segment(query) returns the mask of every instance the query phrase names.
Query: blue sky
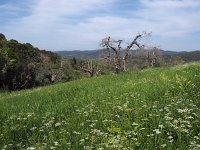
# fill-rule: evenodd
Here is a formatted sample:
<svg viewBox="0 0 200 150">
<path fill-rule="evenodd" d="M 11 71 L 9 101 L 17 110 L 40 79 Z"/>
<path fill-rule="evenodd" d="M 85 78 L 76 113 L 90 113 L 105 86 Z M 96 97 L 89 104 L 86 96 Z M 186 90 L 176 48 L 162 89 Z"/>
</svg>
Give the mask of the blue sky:
<svg viewBox="0 0 200 150">
<path fill-rule="evenodd" d="M 32 45 L 41 49 L 52 50 L 83 50 L 96 49 L 100 48 L 99 44 L 102 38 L 109 36 L 113 37 L 115 39 L 123 39 L 126 43 L 130 42 L 132 38 L 140 32 L 144 31 L 148 32 L 152 32 L 152 37 L 143 39 L 142 42 L 149 46 L 159 46 L 161 49 L 179 51 L 186 50 L 200 50 L 200 0 L 105 0 L 50 0 L 0 0 L 0 32 L 6 35 L 7 39 L 15 39 L 23 43 L 31 43 Z"/>
</svg>

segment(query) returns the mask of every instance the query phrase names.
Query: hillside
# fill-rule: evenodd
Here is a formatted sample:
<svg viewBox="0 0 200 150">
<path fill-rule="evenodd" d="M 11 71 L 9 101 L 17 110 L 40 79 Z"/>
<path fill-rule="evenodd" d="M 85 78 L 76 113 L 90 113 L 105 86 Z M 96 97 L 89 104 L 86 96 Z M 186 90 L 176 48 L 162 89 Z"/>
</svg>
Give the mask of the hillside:
<svg viewBox="0 0 200 150">
<path fill-rule="evenodd" d="M 96 59 L 100 58 L 103 54 L 105 52 L 103 52 L 104 50 L 102 49 L 98 49 L 100 50 L 82 50 L 84 51 L 79 50 L 65 51 L 55 51 L 55 53 L 56 53 L 60 56 L 67 58 L 72 58 L 74 57 L 80 59 L 84 58 L 91 59 Z M 169 56 L 169 55 L 171 56 L 177 54 L 181 53 L 180 52 L 170 51 L 166 51 L 162 50 L 161 53 L 163 55 Z M 137 50 L 132 50 L 131 53 L 132 57 L 133 56 L 137 53 Z"/>
<path fill-rule="evenodd" d="M 21 43 L 16 40 L 11 39 L 7 41 L 6 36 L 0 33 L 0 91 L 11 91 L 30 88 L 47 85 L 57 82 L 64 82 L 83 77 L 82 73 L 78 67 L 79 66 L 78 61 L 74 60 L 67 59 L 63 59 L 55 53 L 51 52 L 52 51 L 41 50 L 35 47 L 29 43 Z"/>
<path fill-rule="evenodd" d="M 98 49 L 100 50 L 98 50 L 88 50 L 82 51 L 78 50 L 66 51 L 55 51 L 58 55 L 67 58 L 72 58 L 74 57 L 80 59 L 86 58 L 89 59 L 97 59 L 103 56 L 103 50 Z M 160 56 L 161 55 L 168 58 L 171 57 L 180 57 L 185 61 L 196 61 L 200 60 L 200 51 L 192 51 L 188 52 L 180 51 L 182 52 L 174 51 L 161 50 L 160 52 Z M 132 50 L 131 53 L 132 57 L 134 58 L 137 52 L 137 50 Z"/>
<path fill-rule="evenodd" d="M 19 91 L 11 93 L 0 93 L 0 149 L 7 149 L 76 149 L 166 149 L 170 150 L 177 149 L 183 150 L 195 149 L 199 149 L 200 139 L 200 89 L 200 62 L 173 67 L 169 67 L 143 70 L 144 71 L 130 72 L 122 73 L 118 75 L 110 75 L 87 79 L 83 79 L 30 90 Z"/>
<path fill-rule="evenodd" d="M 16 40 L 10 39 L 12 40 L 7 40 L 5 36 L 6 35 L 4 35 L 0 33 L 0 90 L 16 90 L 35 87 L 36 86 L 40 86 L 44 85 L 49 84 L 46 78 L 49 74 L 53 72 L 53 68 L 54 68 L 60 64 L 60 57 L 56 54 L 52 52 L 43 50 L 41 50 L 33 46 L 29 43 L 21 43 Z"/>
<path fill-rule="evenodd" d="M 87 50 L 83 51 L 79 50 L 73 50 L 71 51 L 55 51 L 55 53 L 56 53 L 60 56 L 67 58 L 75 58 L 73 57 L 80 59 L 87 59 L 85 58 L 89 59 L 87 58 L 92 59 L 96 59 L 100 57 L 102 53 L 101 50 Z"/>
</svg>

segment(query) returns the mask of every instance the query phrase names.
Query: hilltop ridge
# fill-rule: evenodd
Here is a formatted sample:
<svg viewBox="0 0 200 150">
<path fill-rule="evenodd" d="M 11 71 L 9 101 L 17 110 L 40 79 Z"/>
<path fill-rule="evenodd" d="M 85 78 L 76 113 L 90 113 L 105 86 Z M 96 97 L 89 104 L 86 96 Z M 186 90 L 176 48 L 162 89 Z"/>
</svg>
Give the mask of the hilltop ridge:
<svg viewBox="0 0 200 150">
<path fill-rule="evenodd" d="M 54 52 L 60 56 L 67 58 L 74 58 L 74 57 L 78 59 L 97 59 L 101 58 L 104 53 L 103 51 L 105 51 L 102 49 L 99 49 L 95 50 L 72 50 L 68 51 L 66 50 L 60 51 L 56 51 Z M 180 57 L 184 60 L 188 62 L 189 61 L 196 61 L 200 60 L 200 50 L 188 51 L 176 51 L 160 50 L 160 55 L 164 57 Z M 137 53 L 138 50 L 132 50 L 131 52 L 131 56 L 134 58 Z"/>
</svg>

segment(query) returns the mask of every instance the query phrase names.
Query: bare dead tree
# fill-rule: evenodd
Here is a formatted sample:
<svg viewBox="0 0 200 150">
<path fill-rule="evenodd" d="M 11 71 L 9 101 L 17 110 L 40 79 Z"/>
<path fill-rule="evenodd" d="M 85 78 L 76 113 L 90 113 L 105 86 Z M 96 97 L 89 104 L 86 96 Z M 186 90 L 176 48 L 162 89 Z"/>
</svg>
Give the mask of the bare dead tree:
<svg viewBox="0 0 200 150">
<path fill-rule="evenodd" d="M 160 55 L 160 49 L 159 49 L 156 47 L 155 46 L 152 50 L 152 55 L 151 66 L 154 67 L 158 64 L 159 59 Z"/>
<path fill-rule="evenodd" d="M 149 48 L 146 50 L 148 55 L 147 54 L 147 59 L 151 67 L 155 67 L 158 66 L 159 62 L 159 60 L 161 57 L 161 50 L 157 47 L 151 47 L 153 48 Z"/>
<path fill-rule="evenodd" d="M 144 47 L 140 49 L 137 53 L 137 57 L 139 57 L 140 61 L 138 62 L 143 63 L 143 66 L 150 67 L 154 67 L 159 66 L 159 65 L 161 58 L 161 50 L 157 47 L 150 47 L 144 46 Z M 141 63 L 140 65 L 142 65 Z"/>
<path fill-rule="evenodd" d="M 80 69 L 89 74 L 90 77 L 94 77 L 98 75 L 101 70 L 99 67 L 99 65 L 94 63 L 93 60 L 87 60 L 85 61 L 81 64 Z"/>
<path fill-rule="evenodd" d="M 150 35 L 150 34 L 145 32 L 142 34 L 139 33 L 139 34 L 133 38 L 132 42 L 125 48 L 123 48 L 121 47 L 123 40 L 116 40 L 118 41 L 112 40 L 110 36 L 108 37 L 103 39 L 101 43 L 101 46 L 106 49 L 105 51 L 107 54 L 105 58 L 109 64 L 109 65 L 113 65 L 115 67 L 115 71 L 117 72 L 121 71 L 125 71 L 127 70 L 127 66 L 128 58 L 130 57 L 131 53 L 131 51 L 134 46 L 138 48 L 142 48 L 144 46 L 138 42 L 144 35 Z"/>
</svg>

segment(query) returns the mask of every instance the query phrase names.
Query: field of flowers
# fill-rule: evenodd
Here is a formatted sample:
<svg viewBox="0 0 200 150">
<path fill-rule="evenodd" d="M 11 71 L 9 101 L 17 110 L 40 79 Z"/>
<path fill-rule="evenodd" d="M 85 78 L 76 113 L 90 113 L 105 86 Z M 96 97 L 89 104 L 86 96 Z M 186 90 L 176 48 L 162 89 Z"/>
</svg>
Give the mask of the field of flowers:
<svg viewBox="0 0 200 150">
<path fill-rule="evenodd" d="M 84 149 L 88 150 L 93 149 L 104 150 L 102 149 L 131 150 L 149 149 L 156 150 L 171 150 L 175 149 L 184 150 L 196 150 L 200 149 L 200 63 L 194 63 L 174 67 L 151 69 L 134 72 L 128 72 L 117 75 L 111 75 L 88 79 L 84 79 L 55 85 L 51 86 L 9 93 L 0 93 L 0 150 L 20 149 L 32 150 L 37 149 L 59 149 L 63 150 L 72 149 L 76 150 L 80 149 Z"/>
</svg>

